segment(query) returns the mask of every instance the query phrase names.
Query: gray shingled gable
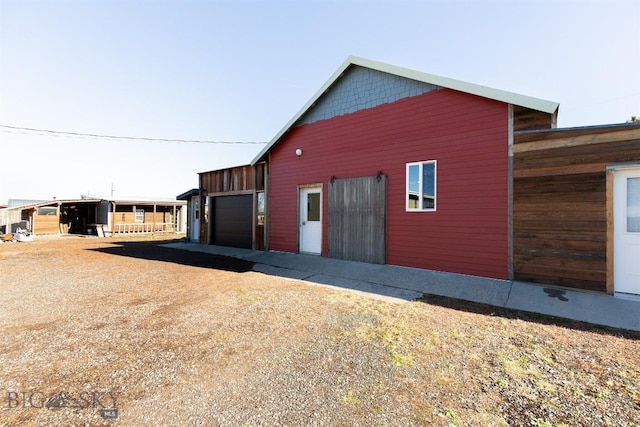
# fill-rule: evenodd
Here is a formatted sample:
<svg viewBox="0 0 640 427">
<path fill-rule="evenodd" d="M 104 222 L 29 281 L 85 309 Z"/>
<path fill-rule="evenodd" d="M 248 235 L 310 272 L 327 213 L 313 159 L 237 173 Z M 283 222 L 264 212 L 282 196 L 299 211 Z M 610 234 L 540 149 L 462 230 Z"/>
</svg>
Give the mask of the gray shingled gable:
<svg viewBox="0 0 640 427">
<path fill-rule="evenodd" d="M 391 103 L 404 98 L 421 95 L 430 91 L 441 88 L 431 84 L 376 70 L 354 65 L 346 70 L 344 75 L 322 96 L 317 101 L 299 120 L 295 125 L 307 124 L 326 119 L 355 112 L 361 110 L 371 108 L 387 103 Z"/>
<path fill-rule="evenodd" d="M 369 89 L 357 89 L 362 96 L 360 101 L 342 103 L 340 99 L 346 97 L 344 92 L 338 96 L 327 96 L 340 87 L 341 80 L 350 75 L 349 71 L 356 67 L 371 71 L 375 74 L 388 75 L 392 78 L 404 79 L 414 85 L 420 86 L 426 92 L 425 87 L 450 89 L 550 114 L 557 114 L 559 103 L 549 101 L 466 82 L 395 66 L 354 56 L 350 56 L 336 72 L 254 158 L 250 164 L 254 165 L 265 158 L 266 154 L 272 149 L 289 130 L 302 123 L 307 123 L 344 114 L 399 99 L 385 93 L 383 96 L 371 95 Z M 319 106 L 317 113 L 310 111 Z M 323 98 L 333 98 L 332 102 Z M 332 104 L 325 107 L 322 103 Z M 377 81 L 376 77 L 368 79 Z"/>
</svg>

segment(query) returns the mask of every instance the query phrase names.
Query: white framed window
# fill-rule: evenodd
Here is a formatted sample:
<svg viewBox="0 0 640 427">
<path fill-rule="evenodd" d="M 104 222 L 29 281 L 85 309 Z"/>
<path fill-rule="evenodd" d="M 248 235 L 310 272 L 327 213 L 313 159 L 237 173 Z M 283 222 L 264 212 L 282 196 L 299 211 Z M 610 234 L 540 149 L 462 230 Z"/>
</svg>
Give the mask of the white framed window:
<svg viewBox="0 0 640 427">
<path fill-rule="evenodd" d="M 57 209 L 56 207 L 42 206 L 44 207 L 39 207 L 37 210 L 37 215 L 40 216 L 55 216 L 57 213 Z"/>
<path fill-rule="evenodd" d="M 144 209 L 138 208 L 136 208 L 135 211 L 135 222 L 144 222 L 145 213 Z"/>
<path fill-rule="evenodd" d="M 406 164 L 406 211 L 436 211 L 436 205 L 437 160 L 430 160 L 428 161 L 416 162 Z"/>
</svg>

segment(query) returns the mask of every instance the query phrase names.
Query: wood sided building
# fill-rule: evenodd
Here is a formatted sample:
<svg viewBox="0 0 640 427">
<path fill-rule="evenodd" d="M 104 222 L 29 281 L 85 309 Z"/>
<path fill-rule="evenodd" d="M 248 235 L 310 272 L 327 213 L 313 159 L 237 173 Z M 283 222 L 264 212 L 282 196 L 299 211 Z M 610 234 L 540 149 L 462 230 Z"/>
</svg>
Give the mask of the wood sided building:
<svg viewBox="0 0 640 427">
<path fill-rule="evenodd" d="M 619 292 L 619 287 L 614 284 L 620 280 L 640 282 L 640 274 L 627 271 L 633 265 L 640 266 L 640 241 L 615 248 L 616 244 L 639 232 L 640 228 L 626 223 L 640 216 L 630 210 L 640 206 L 640 123 L 616 125 L 516 132 L 513 149 L 514 153 L 513 227 L 514 279 L 610 293 Z M 616 191 L 616 178 L 633 172 L 628 183 L 624 180 L 621 191 Z M 616 210 L 623 211 L 630 207 L 629 216 L 623 215 L 616 221 Z M 628 203 L 615 204 L 621 198 L 628 199 Z"/>
<path fill-rule="evenodd" d="M 199 173 L 200 192 L 202 196 L 199 232 L 199 241 L 203 243 L 226 246 L 263 250 L 267 247 L 267 235 L 265 231 L 266 203 L 265 191 L 267 190 L 268 170 L 267 163 L 260 162 L 253 165 L 248 165 L 213 171 Z"/>
<path fill-rule="evenodd" d="M 199 238 L 201 243 L 310 254 L 341 259 L 398 265 L 501 279 L 524 281 L 607 293 L 640 300 L 640 124 L 631 124 L 555 129 L 559 104 L 351 56 L 248 165 L 199 174 L 200 209 Z"/>
</svg>

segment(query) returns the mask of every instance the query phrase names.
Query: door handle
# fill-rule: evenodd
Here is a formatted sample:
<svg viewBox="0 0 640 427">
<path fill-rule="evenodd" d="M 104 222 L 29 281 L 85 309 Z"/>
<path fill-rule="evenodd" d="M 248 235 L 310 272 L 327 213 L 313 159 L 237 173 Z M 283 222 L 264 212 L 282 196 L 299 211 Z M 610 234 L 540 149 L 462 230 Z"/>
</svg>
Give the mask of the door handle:
<svg viewBox="0 0 640 427">
<path fill-rule="evenodd" d="M 305 223 L 303 220 L 302 225 L 306 225 L 306 221 Z"/>
</svg>

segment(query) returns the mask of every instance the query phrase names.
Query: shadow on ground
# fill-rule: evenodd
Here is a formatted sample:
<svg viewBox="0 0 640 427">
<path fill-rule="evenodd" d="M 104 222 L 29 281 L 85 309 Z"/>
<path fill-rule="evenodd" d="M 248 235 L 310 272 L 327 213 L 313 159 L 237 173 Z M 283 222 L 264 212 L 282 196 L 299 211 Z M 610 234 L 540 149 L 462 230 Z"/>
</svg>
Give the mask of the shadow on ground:
<svg viewBox="0 0 640 427">
<path fill-rule="evenodd" d="M 197 267 L 228 271 L 241 273 L 253 271 L 254 262 L 236 258 L 199 252 L 192 252 L 183 250 L 164 247 L 159 245 L 175 242 L 171 241 L 133 242 L 122 241 L 118 242 L 113 242 L 113 246 L 102 248 L 94 248 L 88 250 L 114 255 L 157 261 L 168 262 Z"/>
<path fill-rule="evenodd" d="M 511 309 L 447 297 L 432 295 L 424 295 L 419 301 L 429 305 L 435 305 L 461 311 L 489 316 L 497 316 L 506 319 L 514 319 L 546 325 L 554 325 L 574 330 L 594 333 L 598 333 L 604 335 L 621 337 L 627 339 L 640 340 L 640 332 L 632 331 L 597 325 L 586 322 L 579 321 L 537 313 Z"/>
<path fill-rule="evenodd" d="M 168 262 L 197 267 L 228 271 L 241 273 L 255 271 L 254 267 L 256 263 L 244 259 L 201 252 L 190 251 L 161 246 L 176 240 L 162 241 L 136 242 L 126 241 L 113 242 L 113 246 L 102 248 L 94 248 L 89 250 L 113 255 L 130 257 L 155 261 Z M 622 337 L 629 339 L 640 340 L 640 332 L 629 331 L 551 316 L 506 308 L 441 296 L 426 294 L 417 300 L 429 305 L 434 305 L 461 311 L 490 316 L 497 316 L 507 319 L 518 319 L 529 322 L 560 326 L 575 330 L 591 332 Z M 281 268 L 258 269 L 262 274 L 300 280 L 308 280 L 316 283 L 340 287 L 346 289 L 356 289 L 385 296 L 385 286 L 362 289 L 361 285 L 355 286 L 351 282 L 328 276 L 322 276 L 323 280 L 314 280 L 309 277 L 311 273 Z"/>
</svg>

